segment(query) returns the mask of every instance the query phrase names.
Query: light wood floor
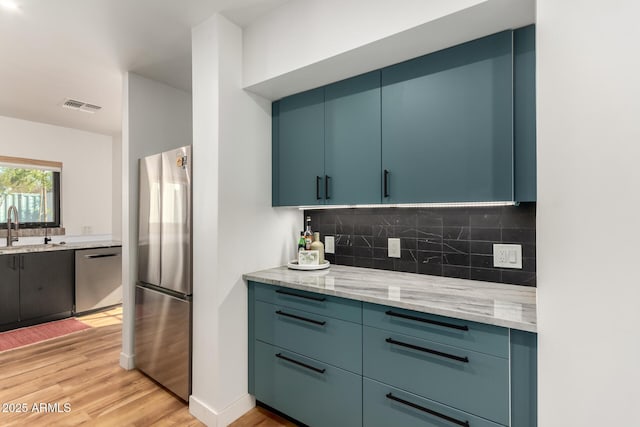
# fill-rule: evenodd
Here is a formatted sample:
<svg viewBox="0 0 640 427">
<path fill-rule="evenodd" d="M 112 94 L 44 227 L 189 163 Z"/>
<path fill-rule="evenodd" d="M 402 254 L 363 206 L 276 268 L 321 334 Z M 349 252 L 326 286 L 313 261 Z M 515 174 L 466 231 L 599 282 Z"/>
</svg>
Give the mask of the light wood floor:
<svg viewBox="0 0 640 427">
<path fill-rule="evenodd" d="M 261 407 L 256 407 L 228 426 L 231 427 L 294 427 L 297 425 L 280 417 Z"/>
<path fill-rule="evenodd" d="M 0 426 L 126 426 L 204 426 L 189 414 L 187 405 L 137 371 L 127 371 L 120 368 L 118 360 L 121 349 L 121 310 L 108 311 L 79 319 L 94 327 L 90 329 L 52 340 L 0 353 Z M 40 409 L 40 403 L 59 404 L 59 411 L 64 411 L 64 403 L 71 405 L 69 413 L 35 412 L 33 405 Z M 26 406 L 26 412 L 16 412 L 17 406 Z"/>
<path fill-rule="evenodd" d="M 189 414 L 187 405 L 136 370 L 128 371 L 120 368 L 118 360 L 121 349 L 121 333 L 122 311 L 120 307 L 111 310 L 78 318 L 93 328 L 48 341 L 0 353 L 0 427 L 77 426 L 133 426 L 137 427 L 168 426 L 205 426 Z M 289 427 L 295 425 L 262 408 L 255 408 L 233 423 L 232 427 Z M 55 407 L 37 411 L 42 403 L 57 405 L 60 412 L 52 411 Z M 65 403 L 70 406 L 69 412 L 63 412 Z M 26 406 L 26 412 L 16 412 Z"/>
</svg>

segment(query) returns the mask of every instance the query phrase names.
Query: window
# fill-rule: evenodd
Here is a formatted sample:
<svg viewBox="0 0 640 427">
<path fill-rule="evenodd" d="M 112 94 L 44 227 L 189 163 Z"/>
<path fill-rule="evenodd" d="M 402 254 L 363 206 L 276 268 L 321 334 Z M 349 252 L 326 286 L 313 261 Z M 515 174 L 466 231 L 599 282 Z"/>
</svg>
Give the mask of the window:
<svg viewBox="0 0 640 427">
<path fill-rule="evenodd" d="M 57 162 L 53 162 L 16 158 L 4 157 L 0 156 L 0 228 L 6 228 L 8 207 L 14 206 L 18 209 L 20 228 L 55 227 L 60 227 L 60 179 L 62 164 Z"/>
</svg>

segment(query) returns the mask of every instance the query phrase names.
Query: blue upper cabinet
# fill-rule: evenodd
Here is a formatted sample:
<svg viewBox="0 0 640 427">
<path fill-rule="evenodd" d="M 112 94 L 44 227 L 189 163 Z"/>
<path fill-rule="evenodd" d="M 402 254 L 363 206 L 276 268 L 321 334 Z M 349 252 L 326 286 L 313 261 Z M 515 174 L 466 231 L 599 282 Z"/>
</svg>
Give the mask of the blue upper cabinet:
<svg viewBox="0 0 640 427">
<path fill-rule="evenodd" d="M 324 204 L 324 88 L 318 88 L 288 97 L 281 100 L 274 106 L 273 127 L 274 136 L 273 145 L 273 178 L 275 182 L 273 186 L 273 204 L 277 206 L 291 206 Z"/>
<path fill-rule="evenodd" d="M 506 31 L 382 69 L 382 151 L 383 185 L 386 191 L 383 203 L 504 201 L 514 200 L 513 151 L 513 79 L 512 31 Z"/>
<path fill-rule="evenodd" d="M 380 112 L 380 70 L 329 85 L 325 89 L 325 195 L 327 204 L 372 204 L 381 202 L 381 190 L 380 171 L 381 165 Z"/>
<path fill-rule="evenodd" d="M 514 115 L 515 157 L 515 188 L 516 200 L 524 202 L 531 201 L 536 201 L 536 107 L 535 94 L 536 90 L 535 83 L 535 26 L 531 25 L 514 31 Z"/>
<path fill-rule="evenodd" d="M 508 201 L 527 202 L 536 199 L 535 25 L 512 31 L 505 31 L 320 88 L 287 97 L 273 103 L 273 206 L 380 204 L 447 202 Z"/>
</svg>

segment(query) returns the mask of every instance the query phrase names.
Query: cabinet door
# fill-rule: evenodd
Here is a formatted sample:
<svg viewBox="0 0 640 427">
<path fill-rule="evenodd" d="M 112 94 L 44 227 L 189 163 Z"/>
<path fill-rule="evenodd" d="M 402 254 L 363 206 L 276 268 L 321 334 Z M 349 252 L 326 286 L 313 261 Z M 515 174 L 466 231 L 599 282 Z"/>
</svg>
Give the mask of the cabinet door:
<svg viewBox="0 0 640 427">
<path fill-rule="evenodd" d="M 325 197 L 328 204 L 372 204 L 381 202 L 381 187 L 380 96 L 380 71 L 376 71 L 330 85 L 325 88 L 325 181 Z"/>
<path fill-rule="evenodd" d="M 22 321 L 59 313 L 71 312 L 73 308 L 74 262 L 74 251 L 59 251 L 25 254 L 20 255 L 20 315 Z"/>
<path fill-rule="evenodd" d="M 389 197 L 382 198 L 384 203 L 502 201 L 513 200 L 513 160 L 512 31 L 506 31 L 386 68 L 382 70 L 382 169 L 388 171 L 387 181 Z"/>
<path fill-rule="evenodd" d="M 363 382 L 363 426 L 374 427 L 400 426 L 405 427 L 449 427 L 462 426 L 485 427 L 500 427 L 502 426 L 487 420 L 442 404 L 364 377 Z M 518 427 L 518 424 L 511 424 Z"/>
<path fill-rule="evenodd" d="M 19 321 L 19 280 L 18 255 L 2 255 L 0 259 L 0 325 Z"/>
<path fill-rule="evenodd" d="M 362 426 L 362 377 L 329 364 L 256 340 L 255 345 L 255 395 L 256 399 L 309 426 L 317 427 Z"/>
<path fill-rule="evenodd" d="M 324 178 L 324 87 L 290 96 L 279 101 L 277 116 L 273 118 L 278 131 L 277 138 L 273 141 L 274 151 L 278 156 L 277 169 L 274 170 L 274 179 L 278 179 L 278 206 L 313 205 L 324 204 L 323 182 Z"/>
</svg>

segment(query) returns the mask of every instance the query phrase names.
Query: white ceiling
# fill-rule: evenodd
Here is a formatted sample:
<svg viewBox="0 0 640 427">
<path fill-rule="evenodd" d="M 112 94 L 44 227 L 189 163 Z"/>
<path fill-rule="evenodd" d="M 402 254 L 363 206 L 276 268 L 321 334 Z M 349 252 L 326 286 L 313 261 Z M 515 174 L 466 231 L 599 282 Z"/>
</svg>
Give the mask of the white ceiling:
<svg viewBox="0 0 640 427">
<path fill-rule="evenodd" d="M 121 131 L 122 74 L 131 71 L 186 91 L 191 91 L 191 28 L 219 11 L 242 27 L 288 0 L 14 0 L 20 8 L 15 12 L 0 7 L 0 115 L 75 128 L 110 135 L 118 135 Z M 94 115 L 59 107 L 66 97 L 102 106 L 102 110 Z"/>
</svg>

